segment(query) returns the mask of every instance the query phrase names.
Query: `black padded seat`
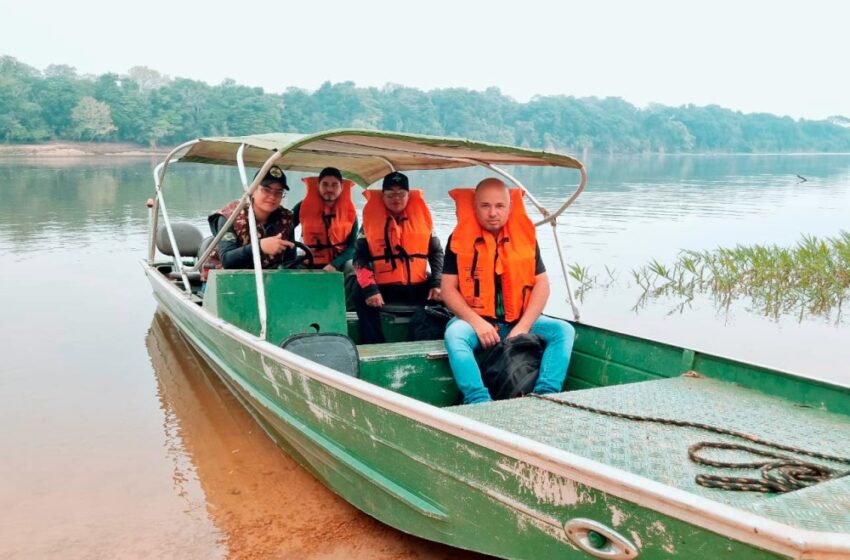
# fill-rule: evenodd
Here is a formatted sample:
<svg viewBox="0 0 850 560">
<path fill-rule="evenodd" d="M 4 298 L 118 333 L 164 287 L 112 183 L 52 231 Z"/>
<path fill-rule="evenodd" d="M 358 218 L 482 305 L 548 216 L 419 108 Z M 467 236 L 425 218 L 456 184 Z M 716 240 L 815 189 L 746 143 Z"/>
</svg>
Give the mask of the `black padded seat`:
<svg viewBox="0 0 850 560">
<path fill-rule="evenodd" d="M 185 223 L 172 223 L 172 229 L 181 257 L 187 257 L 194 258 L 196 257 L 204 239 L 203 235 L 199 229 L 193 225 Z M 156 239 L 156 245 L 158 250 L 163 254 L 170 256 L 174 255 L 173 249 L 166 229 L 164 225 L 160 225 L 157 230 Z"/>
<path fill-rule="evenodd" d="M 335 333 L 300 333 L 288 337 L 280 344 L 281 348 L 355 378 L 360 377 L 359 364 L 359 354 L 357 348 L 349 337 Z"/>
</svg>

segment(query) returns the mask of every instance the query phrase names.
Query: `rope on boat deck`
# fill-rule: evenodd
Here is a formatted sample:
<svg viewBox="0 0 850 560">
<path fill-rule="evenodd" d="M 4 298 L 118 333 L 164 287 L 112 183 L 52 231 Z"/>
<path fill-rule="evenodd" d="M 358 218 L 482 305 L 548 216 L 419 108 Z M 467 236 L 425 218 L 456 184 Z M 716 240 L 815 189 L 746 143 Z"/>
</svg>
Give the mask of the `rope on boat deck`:
<svg viewBox="0 0 850 560">
<path fill-rule="evenodd" d="M 850 471 L 841 471 L 819 464 L 800 460 L 793 457 L 739 444 L 702 441 L 689 446 L 688 458 L 695 463 L 718 468 L 739 469 L 761 469 L 761 478 L 733 477 L 705 474 L 695 476 L 695 482 L 704 487 L 735 491 L 746 491 L 768 493 L 784 493 L 808 487 L 820 483 L 850 475 Z M 532 393 L 528 396 L 592 413 L 629 420 L 692 428 L 735 437 L 763 446 L 833 462 L 850 465 L 850 458 L 843 457 L 807 450 L 773 442 L 746 433 L 695 422 L 630 414 L 606 410 Z M 698 453 L 704 449 L 736 450 L 771 459 L 764 461 L 740 462 L 727 462 L 708 459 Z"/>
</svg>

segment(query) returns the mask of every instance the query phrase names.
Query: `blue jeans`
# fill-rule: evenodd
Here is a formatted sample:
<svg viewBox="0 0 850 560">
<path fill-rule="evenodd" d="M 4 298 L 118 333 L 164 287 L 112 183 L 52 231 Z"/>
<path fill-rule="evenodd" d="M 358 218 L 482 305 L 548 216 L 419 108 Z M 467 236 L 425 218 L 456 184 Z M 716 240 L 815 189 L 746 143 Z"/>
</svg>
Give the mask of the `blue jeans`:
<svg viewBox="0 0 850 560">
<path fill-rule="evenodd" d="M 480 370 L 473 353 L 481 346 L 472 325 L 456 317 L 448 323 L 445 334 L 445 345 L 447 349 L 449 362 L 457 384 L 464 397 L 464 404 L 487 402 L 492 400 L 487 388 L 483 384 Z M 541 315 L 534 323 L 529 332 L 540 336 L 546 344 L 540 367 L 539 376 L 533 391 L 540 394 L 560 392 L 565 379 L 574 341 L 575 329 L 565 321 Z M 505 339 L 513 326 L 505 323 L 495 323 L 500 338 Z"/>
</svg>

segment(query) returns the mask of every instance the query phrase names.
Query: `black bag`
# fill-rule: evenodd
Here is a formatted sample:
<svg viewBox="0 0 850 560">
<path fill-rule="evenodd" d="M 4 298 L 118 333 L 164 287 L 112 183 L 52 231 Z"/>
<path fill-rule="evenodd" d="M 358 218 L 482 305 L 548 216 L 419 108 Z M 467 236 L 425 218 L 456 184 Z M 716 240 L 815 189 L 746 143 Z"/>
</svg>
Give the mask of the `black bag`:
<svg viewBox="0 0 850 560">
<path fill-rule="evenodd" d="M 527 333 L 503 340 L 487 351 L 482 355 L 479 363 L 484 384 L 488 389 L 492 398 L 496 400 L 515 398 L 532 392 L 539 375 L 539 369 L 545 345 L 543 339 L 538 335 Z"/>
<path fill-rule="evenodd" d="M 408 341 L 440 340 L 444 338 L 445 330 L 448 322 L 454 315 L 443 305 L 423 306 L 415 311 L 411 317 L 408 326 Z"/>
<path fill-rule="evenodd" d="M 335 333 L 300 333 L 289 336 L 281 343 L 279 347 L 294 353 L 352 377 L 359 378 L 359 354 L 353 342 L 348 336 Z"/>
</svg>

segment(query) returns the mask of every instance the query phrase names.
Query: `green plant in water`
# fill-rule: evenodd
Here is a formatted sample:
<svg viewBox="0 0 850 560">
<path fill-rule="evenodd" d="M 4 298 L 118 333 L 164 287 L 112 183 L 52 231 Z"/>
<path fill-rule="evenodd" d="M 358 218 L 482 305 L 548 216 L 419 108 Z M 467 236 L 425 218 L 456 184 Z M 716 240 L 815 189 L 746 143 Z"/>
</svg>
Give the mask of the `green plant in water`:
<svg viewBox="0 0 850 560">
<path fill-rule="evenodd" d="M 801 320 L 806 313 L 827 316 L 835 312 L 836 321 L 840 321 L 843 301 L 850 295 L 850 232 L 841 232 L 837 237 L 822 239 L 805 235 L 794 247 L 786 248 L 770 245 L 739 246 L 702 251 L 682 251 L 673 264 L 666 265 L 654 260 L 644 266 L 631 271 L 636 283 L 643 291 L 638 306 L 650 299 L 665 296 L 681 297 L 682 301 L 677 310 L 682 311 L 698 293 L 710 294 L 718 305 L 728 308 L 734 300 L 743 297 L 748 298 L 761 313 L 778 319 L 781 314 L 795 312 Z"/>
<path fill-rule="evenodd" d="M 568 274 L 575 279 L 578 283 L 575 294 L 579 301 L 583 301 L 586 294 L 597 282 L 597 277 L 590 274 L 589 267 L 583 267 L 576 263 L 575 263 L 568 266 Z"/>
</svg>

